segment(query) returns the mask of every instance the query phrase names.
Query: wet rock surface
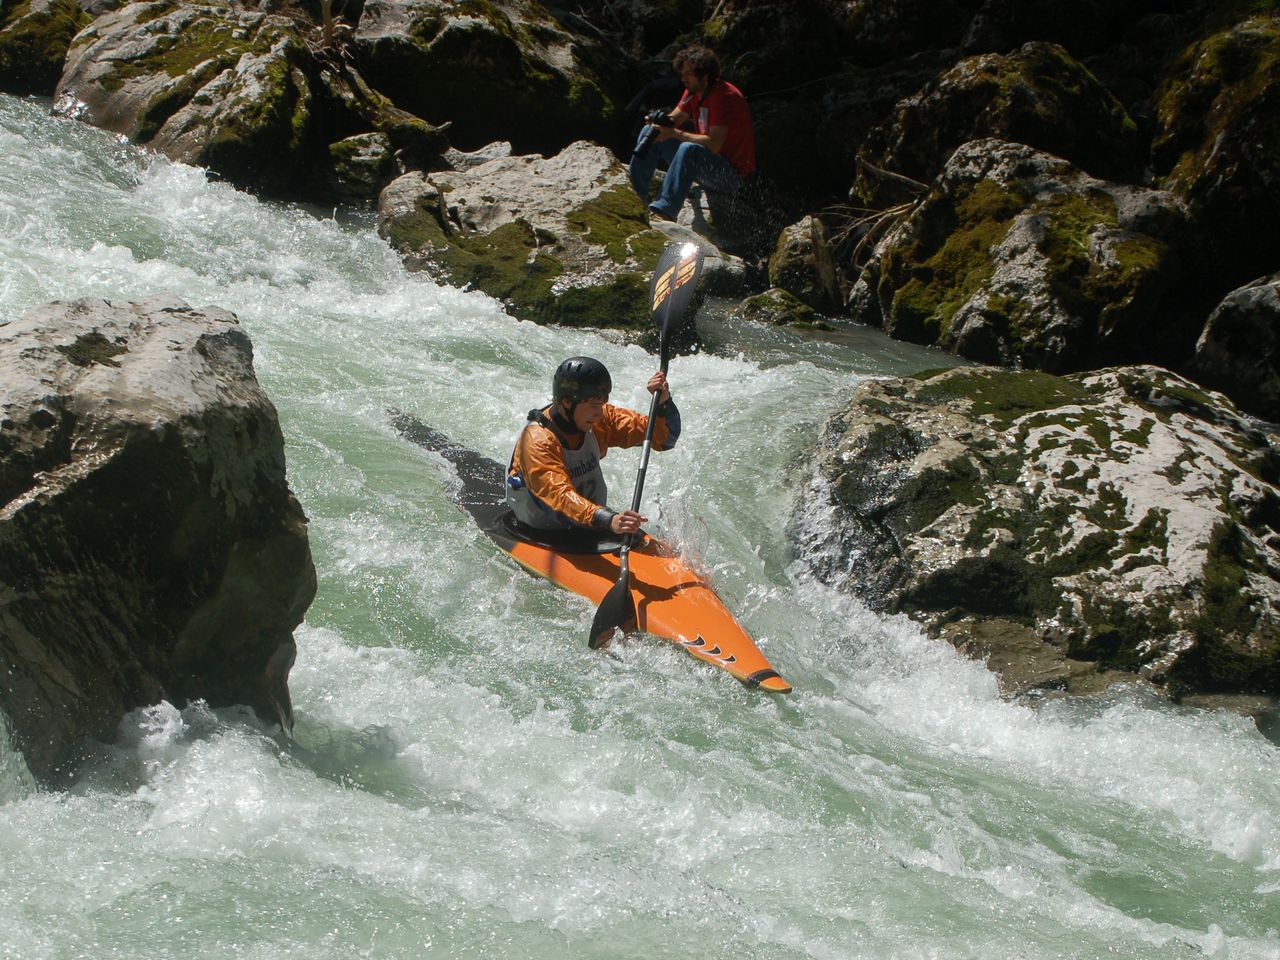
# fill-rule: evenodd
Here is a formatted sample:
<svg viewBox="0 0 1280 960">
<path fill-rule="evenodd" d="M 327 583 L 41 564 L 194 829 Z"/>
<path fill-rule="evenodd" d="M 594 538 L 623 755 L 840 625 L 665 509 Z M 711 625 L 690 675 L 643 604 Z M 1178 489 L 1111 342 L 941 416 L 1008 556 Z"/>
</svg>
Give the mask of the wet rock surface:
<svg viewBox="0 0 1280 960">
<path fill-rule="evenodd" d="M 1275 694 L 1280 677 L 1280 477 L 1274 439 L 1222 398 L 1158 367 L 1122 367 L 1063 377 L 974 366 L 908 379 L 868 381 L 826 426 L 791 533 L 801 560 L 815 576 L 884 610 L 909 613 L 969 651 L 1009 660 L 1012 684 L 1089 690 L 1089 676 L 1106 671 L 1136 672 L 1176 692 L 1245 691 Z"/>
<path fill-rule="evenodd" d="M 533 320 L 555 319 L 559 323 L 638 328 L 649 325 L 648 286 L 666 237 L 649 227 L 644 209 L 628 183 L 624 167 L 604 148 L 581 141 L 546 159 L 536 155 L 500 156 L 464 170 L 407 174 L 386 188 L 379 202 L 379 231 L 397 249 L 450 283 L 475 287 L 508 303 L 515 316 Z"/>
<path fill-rule="evenodd" d="M 968 359 L 1062 372 L 1142 359 L 1164 350 L 1167 358 L 1191 347 L 1168 338 L 1154 346 L 1149 336 L 1165 294 L 1174 286 L 1182 260 L 1178 246 L 1186 218 L 1182 204 L 1167 192 L 1095 180 L 1062 159 L 1021 144 L 987 139 L 968 143 L 954 153 L 926 196 L 885 237 L 850 295 L 855 318 L 882 326 L 896 338 L 937 345 Z"/>
<path fill-rule="evenodd" d="M 275 409 L 254 378 L 251 344 L 231 314 L 215 308 L 196 310 L 171 295 L 132 303 L 85 300 L 50 304 L 0 327 L 0 692 L 0 707 L 33 774 L 44 783 L 66 783 L 92 740 L 110 741 L 123 712 L 165 699 L 178 704 L 201 698 L 213 705 L 248 704 L 269 724 L 292 724 L 287 678 L 295 653 L 293 634 L 316 590 L 304 514 L 286 484 L 283 444 Z"/>
</svg>

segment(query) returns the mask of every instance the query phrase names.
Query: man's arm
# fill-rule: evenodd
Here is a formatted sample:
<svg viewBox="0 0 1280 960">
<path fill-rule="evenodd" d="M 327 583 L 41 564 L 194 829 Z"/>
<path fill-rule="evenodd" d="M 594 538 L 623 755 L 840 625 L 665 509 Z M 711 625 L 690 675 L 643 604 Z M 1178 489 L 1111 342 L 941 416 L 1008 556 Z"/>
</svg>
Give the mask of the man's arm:
<svg viewBox="0 0 1280 960">
<path fill-rule="evenodd" d="M 673 139 L 700 145 L 718 155 L 723 146 L 728 132 L 728 126 L 712 126 L 706 135 L 692 131 L 674 128 L 659 128 L 658 140 Z"/>
</svg>

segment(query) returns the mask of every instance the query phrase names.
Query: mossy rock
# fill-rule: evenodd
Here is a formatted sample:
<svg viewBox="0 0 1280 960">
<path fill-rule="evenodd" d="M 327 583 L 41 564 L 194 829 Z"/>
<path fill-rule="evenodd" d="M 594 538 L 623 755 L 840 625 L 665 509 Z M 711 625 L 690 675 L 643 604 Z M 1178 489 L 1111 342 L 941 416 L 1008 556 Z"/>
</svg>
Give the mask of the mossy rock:
<svg viewBox="0 0 1280 960">
<path fill-rule="evenodd" d="M 927 183 L 934 178 L 957 147 L 969 141 L 991 137 L 1023 143 L 1066 159 L 1094 176 L 1135 183 L 1142 173 L 1143 155 L 1137 126 L 1119 101 L 1083 66 L 1059 45 L 1034 41 L 1007 55 L 987 54 L 965 59 L 898 106 L 891 117 L 869 132 L 857 156 L 869 165 L 860 167 L 852 192 L 873 208 L 882 208 L 912 198 L 902 183 L 875 175 L 874 167 Z"/>
<path fill-rule="evenodd" d="M 205 166 L 218 176 L 274 196 L 298 196 L 302 185 L 315 183 L 314 171 L 328 168 L 315 158 L 322 155 L 315 91 L 318 66 L 293 21 L 217 3 L 185 4 L 169 1 L 132 4 L 97 19 L 76 38 L 58 87 L 59 109 L 149 145 L 175 160 Z"/>
<path fill-rule="evenodd" d="M 1275 103 L 1280 102 L 1280 18 L 1273 3 L 1230 6 L 1238 19 L 1192 44 L 1170 65 L 1157 95 L 1157 111 L 1162 130 L 1152 147 L 1153 165 L 1169 189 L 1187 201 L 1201 237 L 1196 256 L 1203 263 L 1201 287 L 1219 296 L 1280 266 L 1275 253 L 1274 192 L 1280 173 L 1280 130 Z"/>
<path fill-rule="evenodd" d="M 0 90 L 11 94 L 48 96 L 53 93 L 61 74 L 64 60 L 73 39 L 92 19 L 74 0 L 23 0 L 17 3 L 7 4 L 0 11 Z"/>
<path fill-rule="evenodd" d="M 1072 660 L 1087 671 L 1139 673 L 1178 694 L 1187 691 L 1273 692 L 1280 667 L 1280 547 L 1272 528 L 1280 519 L 1280 494 L 1274 471 L 1256 469 L 1271 444 L 1231 403 L 1157 367 L 1130 367 L 1070 376 L 968 367 L 864 384 L 826 429 L 792 535 L 804 561 L 825 581 L 850 590 L 878 609 L 906 612 L 936 629 L 950 623 L 1015 625 L 1054 648 L 1050 661 Z"/>
<path fill-rule="evenodd" d="M 619 130 L 618 97 L 624 85 L 615 56 L 593 51 L 589 38 L 569 36 L 541 3 L 506 4 L 481 0 L 428 0 L 410 5 L 373 0 L 365 3 L 355 39 L 361 69 L 372 84 L 402 108 L 435 124 L 450 123 L 450 140 L 462 150 L 476 149 L 496 140 L 510 140 L 518 150 L 553 153 L 583 135 L 608 143 Z"/>
<path fill-rule="evenodd" d="M 926 198 L 887 236 L 849 297 L 855 319 L 879 323 L 895 338 L 936 346 L 973 360 L 1063 373 L 1152 357 L 1153 340 L 1167 363 L 1191 348 L 1187 330 L 1151 332 L 1163 320 L 1159 307 L 1180 273 L 1179 244 L 1184 224 L 1182 208 L 1168 193 L 1094 180 L 1057 157 L 1004 141 L 974 141 L 958 149 Z"/>
<path fill-rule="evenodd" d="M 748 322 L 791 327 L 828 330 L 833 328 L 814 309 L 783 289 L 772 287 L 764 292 L 742 301 L 734 310 L 732 315 L 735 319 Z"/>
<path fill-rule="evenodd" d="M 644 333 L 651 328 L 648 294 L 652 273 L 665 247 L 665 237 L 648 227 L 645 211 L 625 179 L 625 171 L 605 149 L 581 142 L 550 158 L 528 156 L 496 158 L 469 170 L 403 177 L 385 190 L 380 202 L 379 230 L 393 246 L 449 283 L 473 287 L 505 302 L 513 314 L 523 319 L 564 325 L 613 327 Z"/>
</svg>

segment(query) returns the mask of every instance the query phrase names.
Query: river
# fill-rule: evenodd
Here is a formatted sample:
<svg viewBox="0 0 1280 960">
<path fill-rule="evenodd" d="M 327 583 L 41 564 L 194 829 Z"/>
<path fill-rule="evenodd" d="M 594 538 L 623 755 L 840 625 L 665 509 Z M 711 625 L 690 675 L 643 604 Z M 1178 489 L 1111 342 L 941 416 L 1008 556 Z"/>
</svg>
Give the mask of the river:
<svg viewBox="0 0 1280 960">
<path fill-rule="evenodd" d="M 371 218 L 265 203 L 80 124 L 49 119 L 47 102 L 0 97 L 0 323 L 55 298 L 137 299 L 162 291 L 235 311 L 254 344 L 258 376 L 281 413 L 291 483 L 308 514 L 320 591 L 297 635 L 296 742 L 287 744 L 240 711 L 154 704 L 129 715 L 68 792 L 37 789 L 0 728 L 0 957 L 22 960 L 205 958 L 735 958 L 739 960 L 870 958 L 1258 958 L 1280 958 L 1280 751 L 1239 715 L 1174 708 L 1130 687 L 1091 701 L 1004 702 L 992 674 L 898 618 L 881 616 L 799 576 L 785 544 L 797 469 L 823 421 L 862 378 L 941 364 L 927 353 L 857 330 L 836 341 L 720 324 L 717 349 L 674 359 L 670 376 L 686 427 L 678 448 L 654 457 L 644 490 L 652 523 L 696 558 L 796 692 L 782 699 L 750 691 L 659 641 L 632 638 L 613 659 L 586 651 L 591 605 L 531 577 L 495 551 L 450 501 L 448 470 L 389 428 L 387 409 L 409 411 L 495 459 L 505 458 L 526 409 L 545 401 L 554 364 L 571 353 L 594 354 L 613 370 L 615 401 L 640 407 L 655 358 L 613 336 L 516 322 L 493 300 L 409 274 L 372 229 Z M 622 451 L 604 461 L 616 500 L 629 496 L 636 452 Z"/>
</svg>

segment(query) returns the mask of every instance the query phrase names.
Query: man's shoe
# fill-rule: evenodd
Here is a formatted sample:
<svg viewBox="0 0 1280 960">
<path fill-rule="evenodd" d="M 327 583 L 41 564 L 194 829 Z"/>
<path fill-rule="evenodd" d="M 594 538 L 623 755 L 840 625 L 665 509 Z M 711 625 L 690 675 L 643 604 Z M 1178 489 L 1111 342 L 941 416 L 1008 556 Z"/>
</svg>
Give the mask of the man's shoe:
<svg viewBox="0 0 1280 960">
<path fill-rule="evenodd" d="M 668 222 L 675 223 L 675 219 L 656 207 L 651 206 L 648 208 L 649 222 L 657 221 Z"/>
</svg>

